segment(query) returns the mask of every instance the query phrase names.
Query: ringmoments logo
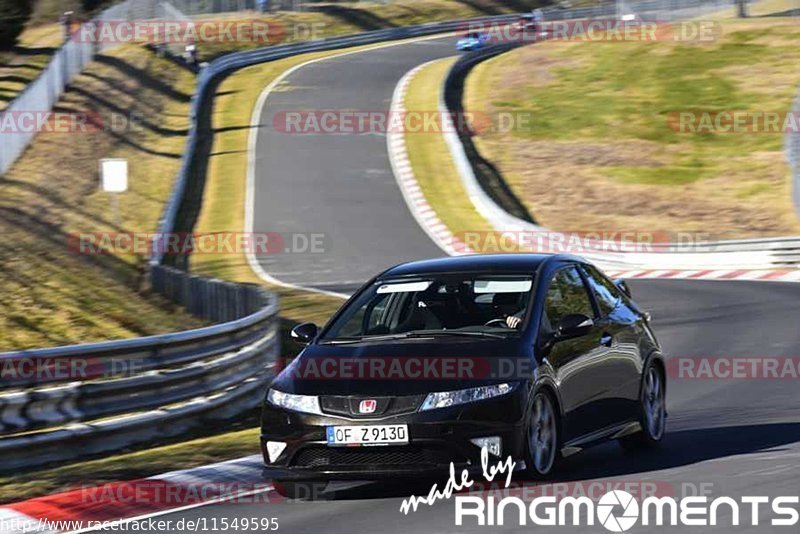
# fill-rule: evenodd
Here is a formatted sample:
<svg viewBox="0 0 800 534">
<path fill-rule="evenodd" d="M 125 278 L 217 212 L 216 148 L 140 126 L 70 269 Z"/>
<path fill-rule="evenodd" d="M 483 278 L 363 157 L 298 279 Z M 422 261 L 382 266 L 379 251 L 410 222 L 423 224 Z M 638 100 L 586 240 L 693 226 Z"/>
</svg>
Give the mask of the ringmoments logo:
<svg viewBox="0 0 800 534">
<path fill-rule="evenodd" d="M 501 526 L 517 524 L 521 526 L 579 526 L 600 524 L 611 532 L 626 532 L 637 524 L 663 526 L 716 526 L 721 524 L 731 526 L 747 525 L 796 526 L 800 520 L 800 514 L 797 509 L 800 497 L 794 496 L 769 497 L 763 496 L 744 496 L 737 499 L 726 497 L 689 496 L 678 499 L 668 496 L 648 496 L 640 502 L 629 492 L 615 488 L 599 498 L 596 503 L 590 498 L 585 496 L 558 498 L 549 495 L 535 498 L 528 502 L 514 496 L 504 497 L 499 500 L 493 497 L 465 496 L 455 496 L 455 525 Z M 750 514 L 746 519 L 742 517 L 747 510 Z"/>
<path fill-rule="evenodd" d="M 438 483 L 433 485 L 429 493 L 423 496 L 412 495 L 401 502 L 400 512 L 406 515 L 417 511 L 421 505 L 433 506 L 436 502 L 454 497 L 456 526 L 593 526 L 598 523 L 611 532 L 626 532 L 637 524 L 663 526 L 716 526 L 720 524 L 733 526 L 746 525 L 796 526 L 800 520 L 800 496 L 767 497 L 763 496 L 743 496 L 736 499 L 727 496 L 711 497 L 693 492 L 676 498 L 659 492 L 640 493 L 640 500 L 627 490 L 613 487 L 595 499 L 578 490 L 582 484 L 577 484 L 565 495 L 543 491 L 525 492 L 521 496 L 510 483 L 516 464 L 510 456 L 492 465 L 485 445 L 481 451 L 481 468 L 485 483 L 502 482 L 504 477 L 504 489 L 513 491 L 504 495 L 495 491 L 483 491 L 485 485 L 476 483 L 468 469 L 462 469 L 459 477 L 452 462 L 447 482 L 440 488 Z"/>
<path fill-rule="evenodd" d="M 622 490 L 614 490 L 602 496 L 597 505 L 597 513 L 599 522 L 607 529 L 613 532 L 622 532 L 628 530 L 634 526 L 639 516 L 639 507 L 638 503 L 630 493 Z M 619 516 L 615 515 L 614 510 L 622 507 L 622 512 Z"/>
</svg>

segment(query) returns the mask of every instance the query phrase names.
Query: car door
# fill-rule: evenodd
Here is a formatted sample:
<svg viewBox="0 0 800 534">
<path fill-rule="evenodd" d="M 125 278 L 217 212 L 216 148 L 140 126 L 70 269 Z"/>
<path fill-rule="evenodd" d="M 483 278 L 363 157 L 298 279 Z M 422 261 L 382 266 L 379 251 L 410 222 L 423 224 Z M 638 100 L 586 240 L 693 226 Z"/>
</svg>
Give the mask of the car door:
<svg viewBox="0 0 800 534">
<path fill-rule="evenodd" d="M 602 429 L 613 423 L 614 417 L 606 411 L 605 401 L 608 397 L 613 377 L 603 370 L 604 359 L 608 356 L 608 347 L 601 344 L 602 328 L 594 325 L 585 336 L 558 341 L 553 338 L 560 320 L 570 314 L 582 314 L 594 319 L 598 315 L 578 267 L 573 264 L 556 271 L 551 279 L 545 298 L 539 336 L 539 340 L 550 340 L 544 353 L 544 359 L 553 368 L 565 416 L 562 426 L 564 444 Z"/>
<path fill-rule="evenodd" d="M 639 341 L 638 315 L 628 307 L 618 288 L 596 268 L 590 265 L 582 265 L 581 269 L 595 299 L 599 315 L 596 319 L 596 323 L 602 330 L 602 338 L 609 346 L 609 353 L 601 371 L 613 377 L 611 390 L 606 402 L 609 412 L 616 416 L 616 423 L 637 419 L 642 368 L 642 358 L 640 352 Z"/>
</svg>

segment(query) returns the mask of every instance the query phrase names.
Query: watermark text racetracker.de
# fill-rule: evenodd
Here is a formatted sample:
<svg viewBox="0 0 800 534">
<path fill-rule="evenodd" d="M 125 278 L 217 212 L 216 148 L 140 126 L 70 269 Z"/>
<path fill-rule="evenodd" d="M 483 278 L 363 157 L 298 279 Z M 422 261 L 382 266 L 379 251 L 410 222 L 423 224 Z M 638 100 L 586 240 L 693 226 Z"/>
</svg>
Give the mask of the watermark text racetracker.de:
<svg viewBox="0 0 800 534">
<path fill-rule="evenodd" d="M 667 115 L 667 124 L 672 131 L 682 134 L 710 135 L 715 134 L 777 134 L 796 133 L 800 132 L 800 112 L 792 111 L 752 110 L 737 110 L 707 111 L 686 110 L 682 111 L 670 111 Z"/>
<path fill-rule="evenodd" d="M 605 230 L 561 231 L 557 232 L 544 230 L 499 231 L 466 230 L 453 233 L 452 246 L 456 251 L 478 253 L 508 253 L 521 252 L 564 253 L 581 254 L 589 252 L 659 253 L 674 252 L 686 252 L 699 249 L 712 250 L 716 247 L 712 234 L 705 232 L 672 232 L 657 230 Z"/>
<path fill-rule="evenodd" d="M 800 380 L 800 357 L 750 356 L 684 356 L 667 359 L 667 373 L 670 378 L 683 380 Z"/>
<path fill-rule="evenodd" d="M 289 254 L 322 254 L 330 251 L 330 237 L 324 232 L 294 233 L 268 232 L 230 232 L 190 233 L 104 232 L 80 232 L 69 234 L 67 241 L 68 250 L 76 254 L 92 255 L 105 254 L 124 254 L 147 255 L 154 253 L 169 255 L 204 254 L 217 255 L 252 253 L 258 255 Z"/>
<path fill-rule="evenodd" d="M 553 41 L 622 43 L 629 42 L 680 42 L 699 43 L 716 41 L 721 36 L 721 23 L 713 20 L 674 21 L 662 20 L 648 20 L 641 18 L 618 18 L 610 17 L 581 19 L 541 21 L 536 24 L 486 22 L 472 21 L 464 23 L 457 33 L 462 37 L 479 33 L 484 35 L 487 43 L 492 44 L 515 43 L 529 43 L 544 39 Z"/>
<path fill-rule="evenodd" d="M 38 357 L 28 356 L 21 354 L 0 360 L 0 381 L 7 384 L 18 383 L 27 383 L 38 384 L 50 382 L 85 380 L 100 378 L 131 376 L 135 376 L 151 367 L 153 363 L 144 358 L 102 358 L 87 356 L 53 357 Z"/>
<path fill-rule="evenodd" d="M 533 132 L 533 113 L 528 111 L 501 111 L 489 113 L 481 111 L 457 112 L 444 112 L 436 110 L 414 110 L 394 111 L 359 109 L 321 109 L 319 110 L 282 110 L 277 112 L 272 119 L 272 127 L 276 133 L 294 135 L 356 135 L 397 133 L 420 134 L 424 133 L 433 134 L 451 133 L 468 134 L 522 132 Z"/>
<path fill-rule="evenodd" d="M 280 42 L 310 40 L 318 39 L 324 36 L 328 29 L 328 24 L 324 22 L 305 22 L 295 21 L 287 24 L 277 20 L 214 18 L 196 19 L 105 19 L 70 25 L 70 39 L 77 42 L 109 45 L 114 44 L 140 44 L 161 45 L 194 43 L 203 44 L 237 43 L 259 45 L 274 44 Z"/>
<path fill-rule="evenodd" d="M 122 133 L 140 131 L 143 127 L 142 116 L 137 112 L 121 113 L 115 112 L 104 114 L 92 110 L 85 111 L 17 110 L 13 111 L 7 110 L 0 113 L 0 135 L 25 134 L 68 134 L 72 135 L 93 134 L 103 132 Z"/>
<path fill-rule="evenodd" d="M 212 19 L 196 21 L 188 19 L 152 19 L 128 20 L 101 20 L 82 23 L 71 31 L 70 38 L 75 42 L 102 44 L 174 44 L 197 43 L 239 43 L 270 44 L 284 40 L 286 33 L 284 26 L 277 21 Z"/>
</svg>

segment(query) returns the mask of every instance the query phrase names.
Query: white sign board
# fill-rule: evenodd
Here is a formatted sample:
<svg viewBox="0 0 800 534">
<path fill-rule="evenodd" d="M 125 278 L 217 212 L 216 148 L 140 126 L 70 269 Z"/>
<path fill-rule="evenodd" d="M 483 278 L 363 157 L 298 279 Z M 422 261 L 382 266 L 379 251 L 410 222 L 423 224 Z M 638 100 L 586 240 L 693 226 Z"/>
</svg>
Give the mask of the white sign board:
<svg viewBox="0 0 800 534">
<path fill-rule="evenodd" d="M 100 162 L 100 169 L 101 187 L 104 192 L 115 193 L 119 193 L 127 191 L 128 187 L 128 162 L 124 159 L 102 159 Z"/>
</svg>

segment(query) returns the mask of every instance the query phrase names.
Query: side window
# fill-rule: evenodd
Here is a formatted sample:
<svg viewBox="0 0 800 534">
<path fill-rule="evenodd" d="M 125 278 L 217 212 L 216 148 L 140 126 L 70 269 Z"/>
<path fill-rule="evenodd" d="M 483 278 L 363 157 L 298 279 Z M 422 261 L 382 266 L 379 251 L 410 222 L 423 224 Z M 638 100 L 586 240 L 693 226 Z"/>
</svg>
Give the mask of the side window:
<svg viewBox="0 0 800 534">
<path fill-rule="evenodd" d="M 377 328 L 381 326 L 385 311 L 389 302 L 388 295 L 383 295 L 381 299 L 370 307 L 359 309 L 341 329 L 340 335 L 346 337 L 361 336 L 373 331 Z"/>
<path fill-rule="evenodd" d="M 599 273 L 597 269 L 591 266 L 584 266 L 584 272 L 586 273 L 589 284 L 595 296 L 603 316 L 610 314 L 618 305 L 620 300 L 620 296 L 618 291 L 614 284 L 601 274 Z"/>
<path fill-rule="evenodd" d="M 555 331 L 560 320 L 568 314 L 583 314 L 590 317 L 594 317 L 594 310 L 582 279 L 576 267 L 572 266 L 557 271 L 550 283 L 545 300 L 545 316 L 543 322 L 545 327 L 551 331 Z"/>
<path fill-rule="evenodd" d="M 381 326 L 388 304 L 389 299 L 385 296 L 371 308 L 367 324 L 367 332 L 370 332 L 377 327 Z"/>
</svg>

